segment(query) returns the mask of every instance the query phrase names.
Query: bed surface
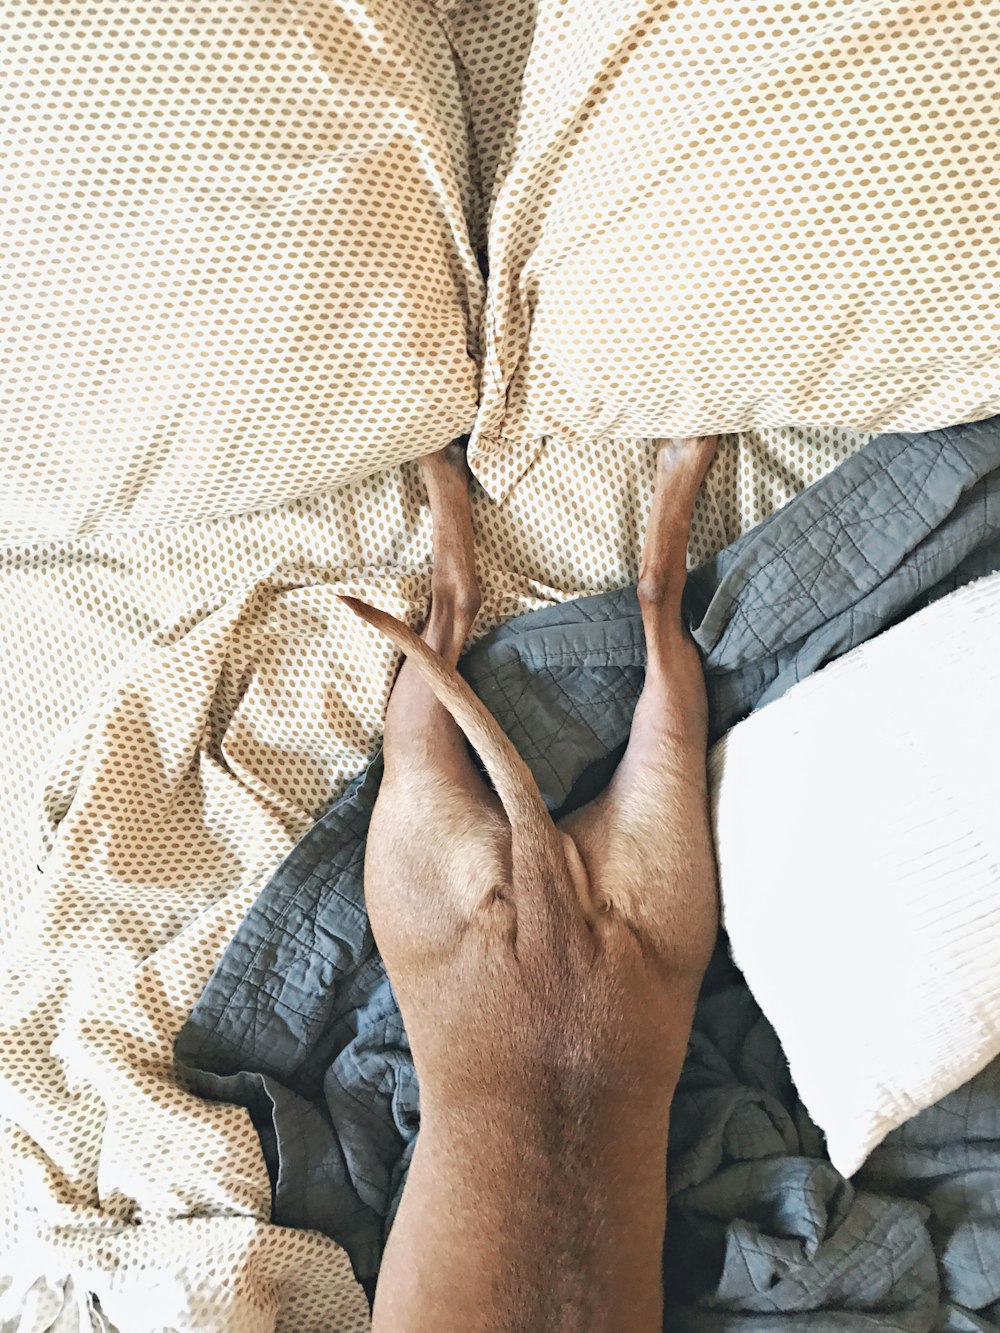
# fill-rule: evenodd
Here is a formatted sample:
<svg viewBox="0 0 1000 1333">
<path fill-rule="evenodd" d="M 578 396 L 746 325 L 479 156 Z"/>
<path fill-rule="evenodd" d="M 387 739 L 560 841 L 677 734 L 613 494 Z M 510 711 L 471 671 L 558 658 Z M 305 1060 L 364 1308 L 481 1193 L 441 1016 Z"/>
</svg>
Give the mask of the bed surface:
<svg viewBox="0 0 1000 1333">
<path fill-rule="evenodd" d="M 367 1306 L 341 1249 L 326 1237 L 271 1225 L 271 1185 L 256 1132 L 244 1108 L 202 1102 L 177 1082 L 173 1042 L 235 930 L 283 857 L 372 757 L 394 668 L 392 651 L 339 606 L 337 592 L 355 592 L 417 623 L 425 606 L 431 530 L 414 467 L 406 465 L 368 480 L 258 514 L 7 548 L 0 555 L 0 622 L 9 628 L 0 662 L 0 922 L 5 982 L 0 1002 L 0 1196 L 15 1204 L 0 1214 L 0 1252 L 10 1256 L 0 1319 L 20 1313 L 36 1278 L 59 1310 L 99 1293 L 106 1318 L 138 1333 L 158 1313 L 179 1327 L 268 1333 L 276 1326 L 325 1332 L 366 1327 Z M 653 487 L 653 446 L 638 441 L 574 451 L 547 448 L 501 507 L 476 493 L 477 551 L 487 595 L 477 634 L 525 611 L 632 583 Z M 858 447 L 856 435 L 790 430 L 726 440 L 700 499 L 692 537 L 692 558 L 703 561 Z M 155 1279 L 161 1305 L 152 1313 L 146 1294 Z"/>
<path fill-rule="evenodd" d="M 12 25 L 5 139 L 11 186 L 1 199 L 7 305 L 19 312 L 5 399 L 0 574 L 0 1199 L 0 1333 L 77 1330 L 346 1333 L 367 1327 L 367 1304 L 331 1231 L 292 1229 L 272 1222 L 272 1179 L 247 1108 L 201 1099 L 177 1077 L 173 1044 L 221 958 L 278 867 L 374 756 L 395 655 L 339 606 L 338 593 L 356 593 L 418 623 L 427 600 L 430 529 L 412 459 L 471 425 L 487 355 L 479 257 L 490 251 L 496 312 L 533 283 L 523 264 L 550 183 L 576 188 L 605 216 L 609 159 L 599 138 L 561 134 L 538 179 L 510 170 L 538 137 L 517 124 L 537 92 L 560 124 L 573 105 L 595 130 L 643 105 L 628 74 L 633 38 L 656 7 L 630 0 L 602 4 L 603 22 L 574 25 L 558 78 L 541 61 L 563 9 L 544 0 L 372 0 L 151 4 L 146 0 L 40 5 Z M 680 349 L 658 305 L 654 320 L 606 322 L 625 352 L 626 385 L 612 356 L 591 363 L 581 386 L 601 429 L 531 439 L 511 457 L 473 448 L 477 541 L 486 596 L 477 637 L 521 614 L 632 584 L 651 498 L 653 448 L 616 414 L 620 390 L 648 394 L 648 367 L 632 355 L 654 328 Z M 759 113 L 783 115 L 783 66 L 845 50 L 865 125 L 872 59 L 889 71 L 881 2 L 780 4 L 781 52 L 752 5 L 662 5 L 681 36 L 701 9 L 706 62 L 666 36 L 701 109 L 760 87 Z M 898 384 L 865 430 L 803 424 L 798 414 L 726 438 L 699 498 L 691 560 L 705 562 L 886 428 Z M 974 360 L 979 345 L 955 314 L 987 292 L 978 269 L 954 302 L 969 257 L 968 228 L 992 207 L 979 162 L 955 140 L 964 170 L 939 176 L 938 196 L 961 202 L 945 229 L 926 194 L 880 187 L 900 165 L 894 149 L 843 182 L 827 135 L 818 160 L 854 249 L 875 216 L 860 179 L 886 207 L 921 210 L 923 287 L 949 293 L 930 340 Z M 997 25 L 980 4 L 930 0 L 905 9 L 910 38 L 946 29 L 914 63 L 941 96 L 910 105 L 942 127 L 985 121 L 973 84 L 996 84 L 988 59 L 965 81 L 952 73 Z M 842 315 L 821 359 L 842 369 L 841 342 L 890 308 L 838 277 Z M 749 281 L 750 306 L 711 317 L 711 337 L 756 336 L 766 290 Z M 838 616 L 821 606 L 823 656 L 871 621 L 865 600 Z M 634 249 L 639 292 L 657 299 L 645 236 Z M 779 207 L 774 242 L 801 264 L 805 253 Z M 795 343 L 777 373 L 799 379 L 800 325 L 779 323 Z M 932 424 L 975 416 L 965 389 Z M 814 210 L 813 188 L 797 166 L 783 182 Z M 893 120 L 874 117 L 876 143 L 905 146 Z M 547 229 L 548 252 L 569 240 L 566 212 Z M 745 389 L 747 366 L 726 353 L 720 368 Z M 923 343 L 911 348 L 918 379 L 929 364 Z M 750 214 L 723 204 L 726 225 Z M 752 273 L 767 251 L 754 235 Z M 591 319 L 574 325 L 593 347 Z"/>
<path fill-rule="evenodd" d="M 670 1327 L 700 1331 L 767 1328 L 991 1328 L 989 1307 L 1000 1295 L 1000 1154 L 1000 1066 L 991 1066 L 967 1086 L 890 1137 L 852 1185 L 834 1171 L 792 1085 L 777 1039 L 720 945 L 698 1012 L 689 1057 L 675 1103 L 671 1141 Z M 364 836 L 379 782 L 377 761 L 296 847 L 250 910 L 179 1037 L 177 1053 L 195 1089 L 251 1108 L 275 1187 L 275 1220 L 324 1232 L 347 1247 L 360 1278 L 372 1290 L 385 1231 L 397 1206 L 419 1123 L 418 1091 L 401 1018 L 367 926 L 361 883 Z M 1000 568 L 1000 428 L 990 422 L 931 435 L 882 437 L 693 574 L 687 593 L 694 632 L 706 659 L 713 737 L 823 665 L 953 587 Z M 625 741 L 645 662 L 635 595 L 627 589 L 543 610 L 505 624 L 466 656 L 465 671 L 533 769 L 550 808 L 565 810 L 603 786 Z M 823 960 L 816 961 L 835 995 L 846 960 Z"/>
</svg>

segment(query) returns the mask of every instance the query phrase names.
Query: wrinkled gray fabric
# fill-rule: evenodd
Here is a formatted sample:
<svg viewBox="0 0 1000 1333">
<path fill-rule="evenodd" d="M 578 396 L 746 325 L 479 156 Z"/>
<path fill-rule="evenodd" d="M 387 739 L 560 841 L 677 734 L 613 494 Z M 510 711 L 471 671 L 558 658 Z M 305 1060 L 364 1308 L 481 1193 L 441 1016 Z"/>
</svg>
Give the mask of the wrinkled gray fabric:
<svg viewBox="0 0 1000 1333">
<path fill-rule="evenodd" d="M 1000 1068 L 994 1067 L 890 1137 L 851 1183 L 836 1174 L 795 1094 L 776 1038 L 728 958 L 722 940 L 704 989 L 672 1120 L 667 1327 L 695 1332 L 898 1329 L 921 1333 L 1000 1332 Z M 364 839 L 381 772 L 378 758 L 287 857 L 242 924 L 178 1038 L 176 1053 L 181 1072 L 201 1094 L 249 1106 L 274 1183 L 274 1221 L 324 1231 L 344 1245 L 370 1295 L 419 1125 L 418 1093 L 403 1025 L 367 923 L 362 890 Z M 1000 419 L 925 435 L 881 437 L 691 576 L 687 597 L 689 620 L 705 661 L 714 736 L 818 668 L 936 597 L 1000 565 Z M 524 755 L 553 811 L 579 805 L 606 782 L 624 746 L 645 668 L 641 624 L 632 589 L 545 609 L 504 625 L 467 655 L 462 669 Z M 817 944 L 817 982 L 834 994 L 850 975 Z"/>
</svg>

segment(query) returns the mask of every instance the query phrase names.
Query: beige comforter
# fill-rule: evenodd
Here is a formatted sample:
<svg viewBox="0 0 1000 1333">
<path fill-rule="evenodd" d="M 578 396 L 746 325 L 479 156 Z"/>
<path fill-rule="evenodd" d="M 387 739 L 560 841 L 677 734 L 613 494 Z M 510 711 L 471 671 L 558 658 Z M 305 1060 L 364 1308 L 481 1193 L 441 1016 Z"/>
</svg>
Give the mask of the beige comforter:
<svg viewBox="0 0 1000 1333">
<path fill-rule="evenodd" d="M 7 0 L 19 77 L 0 237 L 7 264 L 5 305 L 20 312 L 4 377 L 0 544 L 0 942 L 0 1329 L 345 1333 L 368 1323 L 343 1253 L 328 1239 L 270 1226 L 270 1180 L 247 1112 L 192 1097 L 173 1075 L 172 1041 L 236 926 L 277 863 L 374 751 L 396 662 L 387 645 L 342 609 L 335 594 L 349 590 L 418 621 L 427 591 L 428 523 L 412 459 L 470 426 L 480 392 L 491 416 L 478 432 L 476 514 L 485 602 L 477 633 L 522 610 L 633 581 L 651 494 L 652 447 L 613 405 L 646 400 L 649 326 L 601 315 L 614 354 L 592 356 L 579 374 L 551 373 L 555 357 L 591 348 L 597 320 L 583 313 L 566 337 L 562 240 L 569 224 L 635 260 L 628 290 L 646 292 L 655 249 L 642 225 L 627 245 L 607 232 L 604 127 L 629 123 L 629 44 L 697 14 L 693 1 L 580 6 L 581 23 L 563 32 L 557 0 L 313 0 L 167 4 L 156 0 Z M 865 32 L 849 60 L 882 61 L 882 30 L 898 11 L 916 44 L 926 23 L 960 33 L 985 29 L 986 9 L 968 0 L 771 4 L 789 39 L 742 33 L 750 6 L 703 0 L 708 46 L 754 57 L 706 80 L 720 105 L 729 91 L 780 104 L 787 66 L 812 51 L 831 78 L 847 28 Z M 715 552 L 869 437 L 742 414 L 713 466 L 695 518 L 691 559 Z M 940 407 L 953 421 L 987 408 L 983 350 L 945 316 L 939 354 L 959 388 Z M 780 381 L 784 362 L 755 336 L 771 299 L 755 277 L 738 312 L 747 366 L 728 346 L 712 366 L 754 397 L 759 362 Z M 844 337 L 881 310 L 878 290 L 842 284 Z M 538 401 L 539 387 L 595 410 L 593 437 Z M 536 251 L 534 230 L 554 188 L 570 187 L 582 161 L 573 196 Z M 742 238 L 760 260 L 790 243 L 778 209 L 772 232 Z M 794 354 L 814 350 L 817 304 L 797 311 Z M 953 261 L 926 244 L 933 290 L 952 291 Z M 506 442 L 500 416 L 534 406 L 539 425 Z M 984 191 L 963 188 L 950 235 L 985 205 Z M 546 42 L 567 47 L 560 77 L 549 82 L 537 59 Z M 484 244 L 491 200 L 493 274 L 483 285 L 473 251 Z M 793 153 L 779 181 L 812 214 Z M 855 71 L 860 123 L 880 77 Z M 603 269 L 569 257 L 590 299 Z M 920 61 L 944 87 L 950 77 L 935 44 Z M 644 153 L 622 129 L 618 148 L 644 171 Z M 736 326 L 729 306 L 712 313 L 711 336 Z M 935 83 L 934 112 L 958 114 Z"/>
<path fill-rule="evenodd" d="M 0 1326 L 15 1308 L 25 1317 L 25 1288 L 48 1274 L 31 1298 L 43 1308 L 97 1308 L 124 1333 L 151 1329 L 347 1331 L 366 1325 L 366 1305 L 333 1241 L 269 1225 L 270 1186 L 256 1135 L 245 1109 L 203 1102 L 180 1087 L 172 1071 L 172 1041 L 238 922 L 279 860 L 372 753 L 396 663 L 389 647 L 342 609 L 335 594 L 346 589 L 417 620 L 426 596 L 430 528 L 413 464 L 365 482 L 259 515 L 8 550 L 0 560 L 0 903 L 6 977 L 0 993 L 0 1098 L 6 1234 L 4 1274 L 15 1279 L 0 1300 Z M 486 593 L 480 632 L 517 611 L 633 581 L 651 492 L 652 446 L 638 441 L 628 452 L 607 444 L 581 456 L 549 448 L 502 506 L 476 495 L 480 566 Z M 857 436 L 813 438 L 777 433 L 730 442 L 721 452 L 699 504 L 691 556 L 697 560 L 717 549 L 859 443 Z M 11 1327 L 54 1327 L 49 1316 Z"/>
</svg>

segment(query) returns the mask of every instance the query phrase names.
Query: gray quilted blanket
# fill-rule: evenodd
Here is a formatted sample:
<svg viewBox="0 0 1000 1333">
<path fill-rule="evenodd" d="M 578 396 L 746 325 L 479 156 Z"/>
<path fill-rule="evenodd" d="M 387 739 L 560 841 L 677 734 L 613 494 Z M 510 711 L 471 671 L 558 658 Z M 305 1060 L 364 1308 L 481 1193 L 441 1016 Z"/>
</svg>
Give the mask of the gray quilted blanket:
<svg viewBox="0 0 1000 1333">
<path fill-rule="evenodd" d="M 670 1163 L 671 1215 L 666 1253 L 667 1327 L 697 1333 L 891 1329 L 946 1333 L 1000 1330 L 1000 1067 L 992 1065 L 967 1086 L 892 1135 L 851 1182 L 835 1173 L 795 1093 L 778 1043 L 721 942 L 709 969 L 673 1114 Z M 204 1096 L 245 1104 L 253 1116 L 272 1177 L 276 1222 L 324 1231 L 344 1245 L 370 1295 L 419 1126 L 418 1089 L 398 1008 L 367 924 L 362 888 L 363 843 L 381 772 L 377 757 L 280 866 L 239 929 L 179 1037 L 175 1054 L 184 1075 Z M 881 437 L 690 577 L 688 617 L 705 661 L 714 736 L 840 654 L 965 581 L 1000 567 L 1000 419 L 923 435 Z M 551 608 L 507 623 L 467 655 L 463 668 L 532 767 L 552 810 L 567 810 L 604 784 L 623 747 L 643 676 L 642 635 L 634 593 L 626 590 Z M 836 991 L 850 975 L 817 946 L 817 983 Z"/>
</svg>

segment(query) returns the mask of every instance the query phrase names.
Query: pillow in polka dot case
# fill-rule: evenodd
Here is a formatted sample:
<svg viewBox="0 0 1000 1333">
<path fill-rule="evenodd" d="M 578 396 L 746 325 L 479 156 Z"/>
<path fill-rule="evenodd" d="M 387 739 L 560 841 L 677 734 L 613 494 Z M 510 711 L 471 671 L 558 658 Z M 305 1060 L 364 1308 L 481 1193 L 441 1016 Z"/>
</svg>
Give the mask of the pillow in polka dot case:
<svg viewBox="0 0 1000 1333">
<path fill-rule="evenodd" d="M 1000 203 L 995 174 L 1000 155 L 1000 6 L 968 0 L 608 0 L 600 5 L 540 0 L 516 126 L 507 146 L 490 220 L 491 273 L 486 306 L 483 400 L 473 441 L 473 466 L 495 496 L 509 490 L 543 443 L 796 427 L 886 431 L 935 429 L 1000 413 Z"/>
<path fill-rule="evenodd" d="M 477 405 L 481 275 L 469 240 L 471 193 L 465 114 L 452 50 L 432 0 L 298 0 L 292 5 L 246 0 L 211 5 L 195 0 L 87 0 L 83 3 L 11 1 L 4 7 L 5 87 L 0 215 L 0 305 L 17 314 L 8 326 L 0 416 L 0 542 L 41 541 L 260 510 L 364 476 L 436 449 L 470 428 Z"/>
</svg>

